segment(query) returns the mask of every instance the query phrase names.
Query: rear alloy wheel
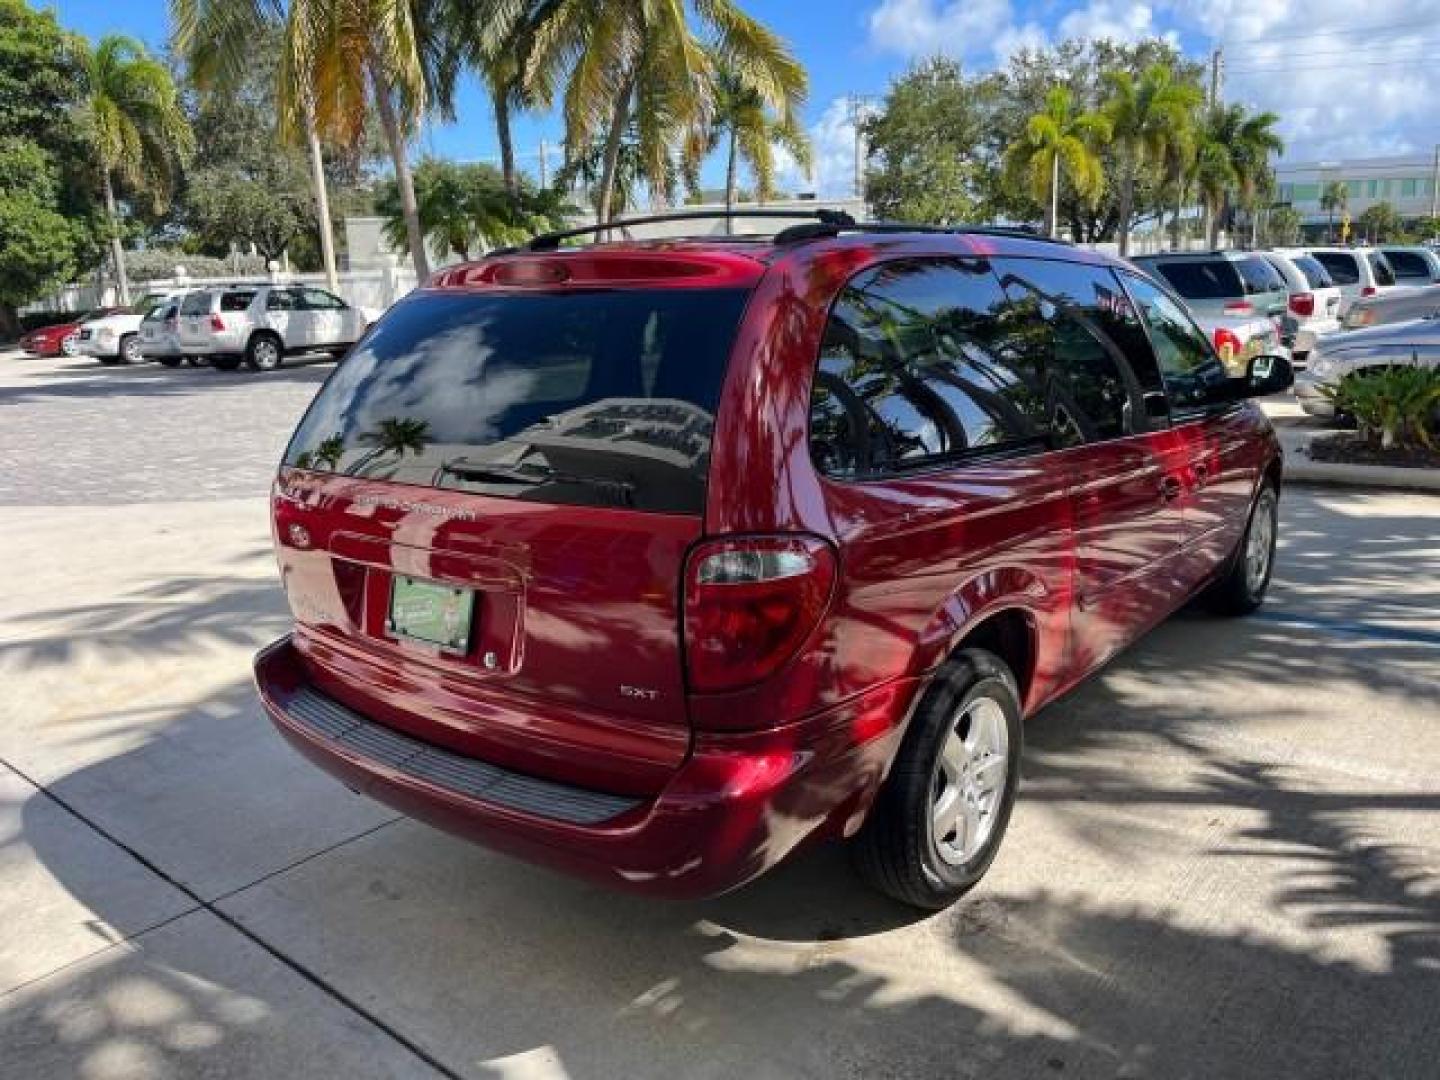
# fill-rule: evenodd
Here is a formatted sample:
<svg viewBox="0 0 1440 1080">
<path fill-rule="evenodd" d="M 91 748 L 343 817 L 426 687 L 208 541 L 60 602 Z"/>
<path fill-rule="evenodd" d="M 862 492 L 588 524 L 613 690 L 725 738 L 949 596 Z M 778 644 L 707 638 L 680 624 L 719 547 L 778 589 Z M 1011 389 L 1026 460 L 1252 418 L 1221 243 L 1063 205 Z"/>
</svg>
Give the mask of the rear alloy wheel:
<svg viewBox="0 0 1440 1080">
<path fill-rule="evenodd" d="M 1278 490 L 1274 483 L 1266 482 L 1257 496 L 1244 534 L 1223 577 L 1212 586 L 1206 598 L 1213 609 L 1222 614 L 1243 615 L 1254 611 L 1262 604 L 1272 576 L 1278 533 Z"/>
<path fill-rule="evenodd" d="M 120 341 L 119 354 L 121 362 L 128 364 L 137 364 L 143 362 L 144 358 L 140 342 L 137 336 L 133 334 L 129 334 L 122 337 Z"/>
<path fill-rule="evenodd" d="M 1019 697 L 1014 675 L 997 656 L 979 648 L 959 651 L 937 671 L 913 716 L 891 771 L 855 843 L 856 869 L 875 887 L 902 902 L 932 911 L 947 906 L 977 884 L 992 862 L 1007 827 L 1018 785 L 1022 735 Z"/>
<path fill-rule="evenodd" d="M 279 340 L 268 334 L 260 334 L 252 337 L 246 350 L 245 361 L 250 368 L 260 371 L 271 371 L 282 365 L 283 353 Z"/>
</svg>

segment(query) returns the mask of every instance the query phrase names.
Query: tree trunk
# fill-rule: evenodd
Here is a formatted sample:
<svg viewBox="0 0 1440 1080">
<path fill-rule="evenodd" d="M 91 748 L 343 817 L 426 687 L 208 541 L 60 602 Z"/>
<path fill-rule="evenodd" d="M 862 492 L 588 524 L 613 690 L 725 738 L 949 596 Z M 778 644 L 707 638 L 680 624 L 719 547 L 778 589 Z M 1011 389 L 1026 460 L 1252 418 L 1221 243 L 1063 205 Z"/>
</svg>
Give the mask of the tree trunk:
<svg viewBox="0 0 1440 1080">
<path fill-rule="evenodd" d="M 111 226 L 115 233 L 110 240 L 111 254 L 115 269 L 119 304 L 128 307 L 130 303 L 130 292 L 122 242 L 119 235 L 120 221 L 109 170 L 106 168 L 102 170 L 105 207 Z"/>
<path fill-rule="evenodd" d="M 625 127 L 628 121 L 635 80 L 634 72 L 626 76 L 614 105 L 604 147 L 603 163 L 597 202 L 597 217 L 600 224 L 613 220 L 613 193 L 620 149 Z"/>
<path fill-rule="evenodd" d="M 407 157 L 407 149 L 389 87 L 372 71 L 376 102 L 382 125 L 392 158 L 409 248 L 419 284 L 423 284 L 430 275 L 428 259 L 420 226 L 413 180 Z"/>
<path fill-rule="evenodd" d="M 503 180 L 506 191 L 512 196 L 517 195 L 519 191 L 511 126 L 510 105 L 506 86 L 491 87 L 494 110 L 497 139 L 499 144 Z"/>
<path fill-rule="evenodd" d="M 333 235 L 333 225 L 330 213 L 322 150 L 311 109 L 306 109 L 306 136 L 312 186 L 314 193 L 323 266 L 329 291 L 338 292 L 339 287 Z"/>
<path fill-rule="evenodd" d="M 1060 179 L 1060 161 L 1058 152 L 1052 154 L 1052 167 L 1051 172 L 1050 195 L 1045 213 L 1045 233 L 1052 238 L 1058 236 L 1058 195 Z"/>
<path fill-rule="evenodd" d="M 1117 223 L 1118 253 L 1122 258 L 1128 256 L 1130 227 L 1132 221 L 1135 178 L 1133 170 L 1127 167 L 1124 173 L 1118 199 L 1118 219 Z"/>
<path fill-rule="evenodd" d="M 733 233 L 733 219 L 730 215 L 733 211 L 737 196 L 737 138 L 735 126 L 731 124 L 729 128 L 725 196 L 725 208 L 727 213 L 726 224 L 727 235 Z"/>
<path fill-rule="evenodd" d="M 1215 200 L 1207 201 L 1207 244 L 1210 250 L 1218 249 L 1218 240 L 1221 216 L 1224 207 Z"/>
</svg>

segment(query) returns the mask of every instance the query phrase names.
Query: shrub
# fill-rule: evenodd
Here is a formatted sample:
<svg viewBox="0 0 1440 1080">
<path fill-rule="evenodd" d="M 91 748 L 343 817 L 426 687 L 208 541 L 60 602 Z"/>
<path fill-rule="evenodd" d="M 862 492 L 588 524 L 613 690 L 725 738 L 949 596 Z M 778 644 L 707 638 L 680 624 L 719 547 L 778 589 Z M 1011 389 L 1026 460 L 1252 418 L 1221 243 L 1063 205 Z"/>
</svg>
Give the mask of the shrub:
<svg viewBox="0 0 1440 1080">
<path fill-rule="evenodd" d="M 1364 371 L 1348 376 L 1329 394 L 1337 409 L 1354 416 L 1362 437 L 1384 449 L 1400 446 L 1410 447 L 1418 444 L 1432 450 L 1438 449 L 1435 441 L 1437 407 L 1440 407 L 1440 369 L 1419 366 L 1415 357 L 1415 366 L 1394 366 Z"/>
<path fill-rule="evenodd" d="M 153 248 L 140 251 L 127 252 L 126 259 L 127 271 L 131 281 L 140 283 L 156 280 L 174 278 L 176 266 L 184 266 L 190 278 L 222 278 L 228 276 L 247 276 L 260 275 L 266 272 L 265 260 L 259 256 L 241 255 L 235 259 L 187 253 L 172 249 Z"/>
</svg>

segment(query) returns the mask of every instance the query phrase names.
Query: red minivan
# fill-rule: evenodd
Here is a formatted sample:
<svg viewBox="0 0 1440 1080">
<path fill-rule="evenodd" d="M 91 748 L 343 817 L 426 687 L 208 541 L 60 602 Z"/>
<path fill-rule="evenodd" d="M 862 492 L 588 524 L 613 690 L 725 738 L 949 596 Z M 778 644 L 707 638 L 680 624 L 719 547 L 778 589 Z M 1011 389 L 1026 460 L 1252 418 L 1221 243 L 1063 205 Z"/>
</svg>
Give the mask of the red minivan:
<svg viewBox="0 0 1440 1080">
<path fill-rule="evenodd" d="M 559 246 L 560 234 L 440 272 L 383 317 L 324 385 L 293 437 L 273 490 L 273 532 L 295 629 L 256 658 L 259 692 L 278 729 L 305 755 L 355 789 L 460 835 L 615 886 L 669 896 L 711 896 L 749 882 L 811 839 L 850 838 L 863 876 L 898 899 L 930 909 L 951 902 L 984 875 L 1003 836 L 1018 784 L 1023 722 L 1199 593 L 1231 614 L 1256 608 L 1269 585 L 1282 459 L 1268 422 L 1246 399 L 1290 385 L 1284 357 L 1256 357 L 1246 379 L 1229 378 L 1207 339 L 1168 290 L 1120 260 L 1005 230 L 864 226 L 825 212 L 773 235 Z"/>
</svg>

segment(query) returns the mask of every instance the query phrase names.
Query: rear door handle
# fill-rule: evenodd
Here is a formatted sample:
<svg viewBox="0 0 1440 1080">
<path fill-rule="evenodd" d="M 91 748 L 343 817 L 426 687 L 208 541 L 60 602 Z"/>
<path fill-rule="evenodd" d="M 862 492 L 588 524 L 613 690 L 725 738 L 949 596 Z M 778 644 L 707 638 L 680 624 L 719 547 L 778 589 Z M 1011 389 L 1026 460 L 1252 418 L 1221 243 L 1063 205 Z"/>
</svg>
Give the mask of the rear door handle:
<svg viewBox="0 0 1440 1080">
<path fill-rule="evenodd" d="M 1162 501 L 1169 502 L 1179 497 L 1183 489 L 1180 481 L 1177 477 L 1167 475 L 1160 483 L 1159 492 Z"/>
</svg>

